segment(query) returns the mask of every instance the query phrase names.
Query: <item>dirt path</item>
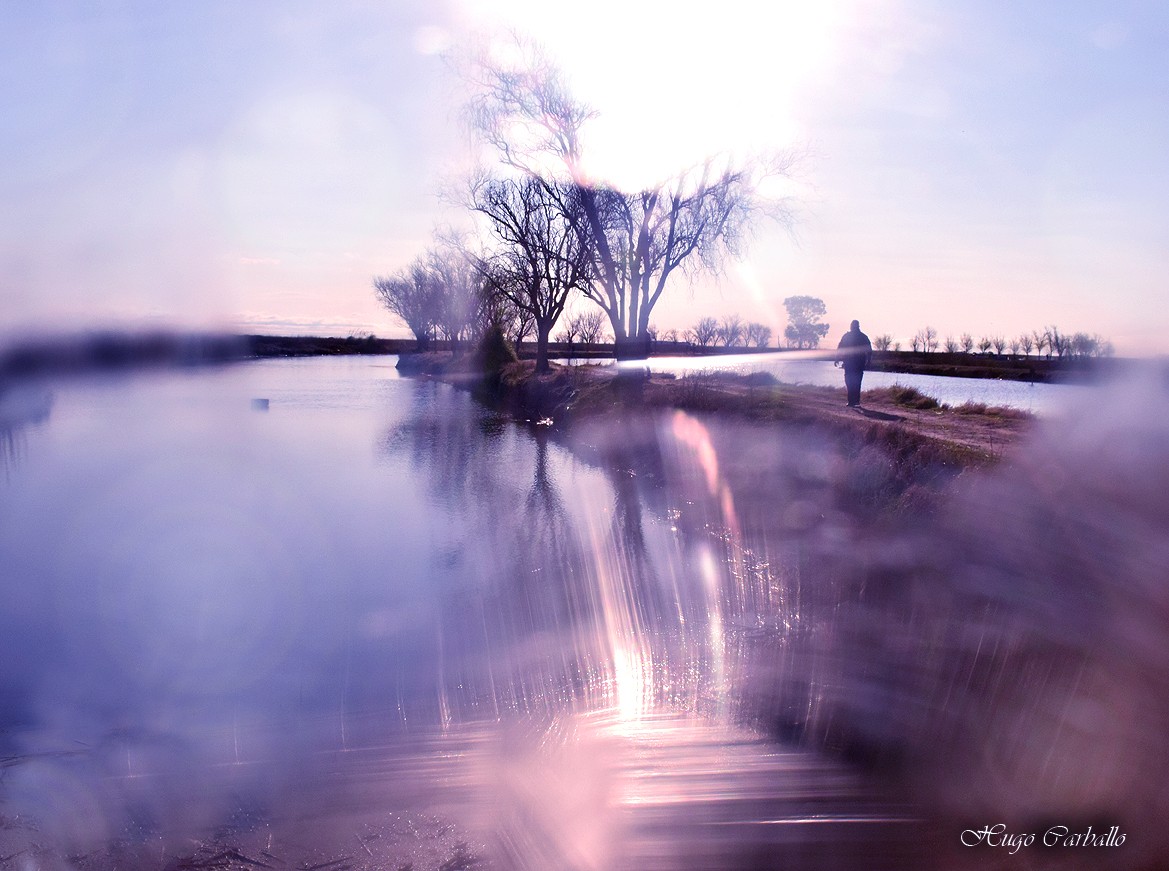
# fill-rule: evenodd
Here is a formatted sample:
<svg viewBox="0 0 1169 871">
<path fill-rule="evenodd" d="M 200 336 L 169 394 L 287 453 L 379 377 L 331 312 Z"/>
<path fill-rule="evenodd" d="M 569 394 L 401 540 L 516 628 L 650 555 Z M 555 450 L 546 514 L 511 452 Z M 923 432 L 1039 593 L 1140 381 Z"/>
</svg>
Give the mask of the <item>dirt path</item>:
<svg viewBox="0 0 1169 871">
<path fill-rule="evenodd" d="M 970 407 L 960 410 L 948 407 L 916 408 L 898 403 L 892 390 L 886 389 L 864 392 L 860 408 L 850 408 L 845 404 L 845 390 L 807 388 L 784 386 L 779 389 L 788 403 L 810 417 L 849 427 L 878 427 L 908 432 L 926 438 L 966 448 L 990 457 L 998 457 L 1034 428 L 1035 420 L 1031 414 L 1010 409 L 982 409 Z"/>
<path fill-rule="evenodd" d="M 674 378 L 667 375 L 652 375 L 639 386 L 624 386 L 608 371 L 588 368 L 572 372 L 559 371 L 541 378 L 550 388 L 558 381 L 569 380 L 558 392 L 572 397 L 560 406 L 569 412 L 604 413 L 611 410 L 627 410 L 629 406 L 666 407 L 724 415 L 740 415 L 748 419 L 781 422 L 855 433 L 868 440 L 876 438 L 892 446 L 924 441 L 951 451 L 972 463 L 1000 458 L 1036 426 L 1033 415 L 1014 409 L 971 405 L 954 408 L 938 405 L 929 398 L 905 388 L 884 388 L 863 392 L 860 408 L 848 408 L 844 389 L 780 384 L 766 376 L 721 374 Z"/>
</svg>

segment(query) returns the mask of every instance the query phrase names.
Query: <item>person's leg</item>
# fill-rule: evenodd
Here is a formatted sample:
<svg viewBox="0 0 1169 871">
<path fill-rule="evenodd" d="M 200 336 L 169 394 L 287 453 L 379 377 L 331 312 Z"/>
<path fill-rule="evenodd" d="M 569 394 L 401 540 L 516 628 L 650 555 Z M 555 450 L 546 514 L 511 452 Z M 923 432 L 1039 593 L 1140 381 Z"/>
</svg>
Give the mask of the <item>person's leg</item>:
<svg viewBox="0 0 1169 871">
<path fill-rule="evenodd" d="M 845 369 L 845 380 L 847 391 L 847 401 L 849 406 L 856 406 L 859 402 L 859 389 L 861 374 L 859 371 Z"/>
</svg>

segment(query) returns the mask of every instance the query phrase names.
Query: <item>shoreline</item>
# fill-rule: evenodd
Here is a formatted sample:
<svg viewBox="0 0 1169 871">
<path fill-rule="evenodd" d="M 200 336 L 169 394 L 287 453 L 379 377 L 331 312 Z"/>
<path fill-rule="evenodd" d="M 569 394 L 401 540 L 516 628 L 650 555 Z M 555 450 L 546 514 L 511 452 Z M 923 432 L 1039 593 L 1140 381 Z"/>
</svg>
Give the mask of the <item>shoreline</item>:
<svg viewBox="0 0 1169 871">
<path fill-rule="evenodd" d="M 404 355 L 463 352 L 471 346 L 463 344 L 453 349 L 445 342 L 435 341 L 431 351 L 420 352 L 414 339 L 390 339 L 373 336 L 324 337 L 312 336 L 271 336 L 255 334 L 109 331 L 77 334 L 31 337 L 0 347 L 0 380 L 48 374 L 94 371 L 129 370 L 143 367 L 209 365 L 252 359 L 361 355 Z M 874 353 L 871 371 L 964 378 L 998 379 L 1035 383 L 1091 384 L 1106 379 L 1143 364 L 1140 358 L 1054 358 L 888 351 Z M 829 348 L 812 352 L 775 348 L 697 348 L 685 343 L 657 342 L 650 358 L 675 357 L 710 360 L 713 368 L 724 358 L 764 355 L 782 363 L 788 353 L 795 360 L 832 360 L 835 352 Z M 549 349 L 551 359 L 613 360 L 613 345 L 586 346 L 552 342 Z M 533 359 L 535 348 L 524 342 L 517 355 L 523 360 Z"/>
<path fill-rule="evenodd" d="M 941 465 L 955 471 L 1000 461 L 1035 427 L 1036 419 L 1029 412 L 971 404 L 950 408 L 910 388 L 880 388 L 863 391 L 861 408 L 847 408 L 844 388 L 783 384 L 768 374 L 701 373 L 682 376 L 644 371 L 629 373 L 602 366 L 552 366 L 551 372 L 537 376 L 532 361 L 505 364 L 496 376 L 486 376 L 472 367 L 469 358 L 433 352 L 399 357 L 402 375 L 433 378 L 472 392 L 517 419 L 556 429 L 566 428 L 582 419 L 618 418 L 640 410 L 672 410 L 732 417 L 755 423 L 773 423 L 824 431 L 859 445 L 884 447 L 901 466 Z"/>
<path fill-rule="evenodd" d="M 1126 358 L 1050 358 L 1023 356 L 934 352 L 874 351 L 869 371 L 979 379 L 995 379 L 1034 383 L 1058 383 L 1089 384 L 1114 375 L 1137 362 Z M 306 356 L 342 354 L 396 354 L 400 355 L 456 353 L 466 349 L 465 345 L 453 348 L 442 340 L 434 342 L 431 350 L 419 351 L 417 341 L 371 337 L 358 338 L 286 337 L 248 335 L 239 337 L 248 343 L 252 357 Z M 700 348 L 681 342 L 657 342 L 649 358 L 676 357 L 717 360 L 730 356 L 772 355 L 782 362 L 783 354 L 799 354 L 798 360 L 833 360 L 836 352 L 831 348 L 808 351 L 770 347 L 764 348 L 730 347 Z M 549 359 L 578 359 L 613 360 L 613 344 L 597 344 L 588 346 L 549 342 Z M 516 351 L 521 360 L 534 360 L 534 348 L 525 343 Z"/>
</svg>

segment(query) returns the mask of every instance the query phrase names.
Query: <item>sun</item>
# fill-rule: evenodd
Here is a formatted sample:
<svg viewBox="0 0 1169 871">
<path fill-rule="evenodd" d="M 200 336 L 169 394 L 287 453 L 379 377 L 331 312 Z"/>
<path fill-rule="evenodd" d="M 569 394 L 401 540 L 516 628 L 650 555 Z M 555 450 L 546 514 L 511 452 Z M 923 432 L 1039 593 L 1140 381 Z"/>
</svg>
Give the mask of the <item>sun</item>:
<svg viewBox="0 0 1169 871">
<path fill-rule="evenodd" d="M 625 0 L 598 0 L 585 7 L 531 0 L 461 0 L 460 25 L 474 31 L 503 34 L 519 32 L 541 43 L 564 71 L 577 96 L 599 111 L 584 133 L 589 175 L 630 190 L 649 185 L 712 154 L 733 153 L 749 154 L 793 146 L 803 138 L 797 103 L 808 87 L 835 62 L 840 31 L 848 18 L 841 3 L 792 0 L 760 4 L 752 0 L 728 0 L 715 6 L 695 3 L 630 3 Z"/>
</svg>

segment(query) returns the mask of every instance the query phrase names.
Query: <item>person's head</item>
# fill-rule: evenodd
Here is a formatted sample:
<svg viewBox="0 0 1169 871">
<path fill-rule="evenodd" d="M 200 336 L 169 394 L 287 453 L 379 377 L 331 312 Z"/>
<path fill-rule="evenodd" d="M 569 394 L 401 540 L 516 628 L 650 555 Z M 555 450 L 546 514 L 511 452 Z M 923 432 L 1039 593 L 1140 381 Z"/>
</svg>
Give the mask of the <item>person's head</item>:
<svg viewBox="0 0 1169 871">
<path fill-rule="evenodd" d="M 855 333 L 860 331 L 860 326 L 858 320 L 853 320 L 850 325 L 850 331 Z"/>
</svg>

